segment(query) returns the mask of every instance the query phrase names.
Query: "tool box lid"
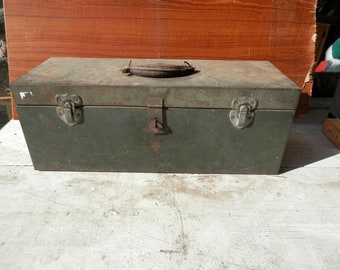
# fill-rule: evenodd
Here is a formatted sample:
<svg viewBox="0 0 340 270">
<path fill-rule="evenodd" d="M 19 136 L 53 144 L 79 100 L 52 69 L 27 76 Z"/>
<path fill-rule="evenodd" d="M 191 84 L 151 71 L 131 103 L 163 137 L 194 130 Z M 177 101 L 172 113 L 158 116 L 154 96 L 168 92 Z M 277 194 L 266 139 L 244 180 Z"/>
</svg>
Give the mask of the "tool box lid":
<svg viewBox="0 0 340 270">
<path fill-rule="evenodd" d="M 148 64 L 182 65 L 184 61 L 178 60 L 148 59 L 134 59 L 131 64 L 129 59 L 89 58 L 63 58 L 55 57 L 47 60 L 14 82 L 12 88 L 15 101 L 18 106 L 30 106 L 34 105 L 49 106 L 56 106 L 55 95 L 72 94 L 80 96 L 84 106 L 116 106 L 143 107 L 147 105 L 147 98 L 163 98 L 165 107 L 188 108 L 206 108 L 225 109 L 230 108 L 234 99 L 243 97 L 256 99 L 258 103 L 257 109 L 288 110 L 295 110 L 300 93 L 300 88 L 289 79 L 269 62 L 265 61 L 186 60 L 197 72 L 187 76 L 167 78 L 157 78 L 143 77 L 135 75 L 129 76 L 122 72 L 128 65 L 141 66 Z"/>
</svg>

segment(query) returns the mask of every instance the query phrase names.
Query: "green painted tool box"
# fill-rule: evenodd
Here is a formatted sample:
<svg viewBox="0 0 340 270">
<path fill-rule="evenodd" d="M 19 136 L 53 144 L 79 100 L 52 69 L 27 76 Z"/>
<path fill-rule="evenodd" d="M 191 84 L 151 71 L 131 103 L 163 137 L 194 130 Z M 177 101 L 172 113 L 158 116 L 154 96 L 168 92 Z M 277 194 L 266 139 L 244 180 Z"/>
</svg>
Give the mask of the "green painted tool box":
<svg viewBox="0 0 340 270">
<path fill-rule="evenodd" d="M 269 62 L 259 61 L 189 60 L 185 62 L 179 60 L 123 59 L 69 58 L 51 58 L 32 70 L 12 84 L 13 95 L 25 137 L 35 169 L 40 170 L 141 172 L 202 173 L 278 174 L 295 110 L 300 94 L 300 89 Z"/>
</svg>

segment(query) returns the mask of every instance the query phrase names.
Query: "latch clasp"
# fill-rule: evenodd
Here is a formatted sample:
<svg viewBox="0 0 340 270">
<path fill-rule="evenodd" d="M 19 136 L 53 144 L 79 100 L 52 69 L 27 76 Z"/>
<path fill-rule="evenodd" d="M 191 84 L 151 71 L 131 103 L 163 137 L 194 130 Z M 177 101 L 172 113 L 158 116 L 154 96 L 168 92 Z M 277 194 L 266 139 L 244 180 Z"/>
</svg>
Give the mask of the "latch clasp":
<svg viewBox="0 0 340 270">
<path fill-rule="evenodd" d="M 162 135 L 166 134 L 166 130 L 164 120 L 164 102 L 162 98 L 148 98 L 147 100 L 148 114 L 148 124 L 149 122 L 148 128 L 150 133 L 157 135 Z"/>
<path fill-rule="evenodd" d="M 257 108 L 258 102 L 256 99 L 252 98 L 238 98 L 233 100 L 231 106 L 232 110 L 230 111 L 229 118 L 231 122 L 236 128 L 241 129 L 242 129 L 248 126 L 253 122 L 255 115 L 255 109 Z"/>
<path fill-rule="evenodd" d="M 63 94 L 65 95 L 56 95 L 55 99 L 58 106 L 56 109 L 57 114 L 60 119 L 64 121 L 67 125 L 72 126 L 79 124 L 83 121 L 83 117 L 82 100 L 79 96 L 75 95 Z"/>
</svg>

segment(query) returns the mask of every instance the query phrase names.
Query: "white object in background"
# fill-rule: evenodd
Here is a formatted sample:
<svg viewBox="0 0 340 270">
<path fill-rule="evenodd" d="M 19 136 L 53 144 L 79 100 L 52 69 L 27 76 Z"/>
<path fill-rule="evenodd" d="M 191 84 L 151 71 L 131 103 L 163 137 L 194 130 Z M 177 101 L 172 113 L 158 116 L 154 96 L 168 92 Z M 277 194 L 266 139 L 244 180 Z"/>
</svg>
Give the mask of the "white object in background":
<svg viewBox="0 0 340 270">
<path fill-rule="evenodd" d="M 340 43 L 340 39 L 338 39 L 328 48 L 325 54 L 325 60 L 328 61 L 328 68 L 335 69 L 340 68 L 340 59 L 338 54 L 339 50 Z"/>
<path fill-rule="evenodd" d="M 0 58 L 6 58 L 7 52 L 6 42 L 4 40 L 0 40 Z"/>
</svg>

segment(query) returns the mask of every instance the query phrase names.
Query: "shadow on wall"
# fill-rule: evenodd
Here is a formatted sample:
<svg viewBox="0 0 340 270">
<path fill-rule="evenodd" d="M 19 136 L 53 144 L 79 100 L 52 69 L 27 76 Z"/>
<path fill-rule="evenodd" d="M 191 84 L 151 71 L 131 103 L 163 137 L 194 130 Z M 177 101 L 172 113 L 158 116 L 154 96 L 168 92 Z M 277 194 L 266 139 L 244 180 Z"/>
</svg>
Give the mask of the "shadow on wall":
<svg viewBox="0 0 340 270">
<path fill-rule="evenodd" d="M 4 96 L 8 93 L 4 91 L 9 88 L 8 69 L 7 61 L 6 56 L 6 51 L 5 32 L 4 15 L 3 8 L 3 4 L 2 0 L 1 0 L 0 5 L 0 128 L 1 128 L 9 121 L 8 110 L 9 102 L 8 98 L 4 98 Z"/>
</svg>

